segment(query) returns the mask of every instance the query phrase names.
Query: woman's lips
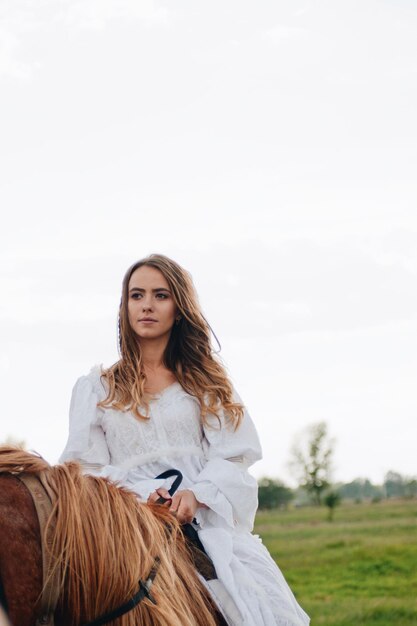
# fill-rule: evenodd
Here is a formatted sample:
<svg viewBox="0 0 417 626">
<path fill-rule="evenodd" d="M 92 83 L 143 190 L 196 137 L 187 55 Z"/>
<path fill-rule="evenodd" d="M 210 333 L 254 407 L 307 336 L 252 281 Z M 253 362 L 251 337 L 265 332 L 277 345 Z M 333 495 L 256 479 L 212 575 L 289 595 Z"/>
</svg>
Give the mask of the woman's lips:
<svg viewBox="0 0 417 626">
<path fill-rule="evenodd" d="M 139 319 L 140 323 L 146 324 L 149 324 L 156 323 L 156 320 L 140 320 Z"/>
</svg>

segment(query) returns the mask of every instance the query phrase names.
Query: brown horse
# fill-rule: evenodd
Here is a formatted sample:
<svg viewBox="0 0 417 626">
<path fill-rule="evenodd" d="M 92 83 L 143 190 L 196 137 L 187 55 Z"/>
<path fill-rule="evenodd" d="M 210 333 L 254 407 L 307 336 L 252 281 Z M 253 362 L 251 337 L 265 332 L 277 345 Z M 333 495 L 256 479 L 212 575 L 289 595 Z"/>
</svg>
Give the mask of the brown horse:
<svg viewBox="0 0 417 626">
<path fill-rule="evenodd" d="M 125 603 L 138 592 L 138 581 L 147 579 L 157 559 L 159 564 L 152 586 L 153 603 L 147 596 L 133 609 L 110 623 L 114 626 L 212 626 L 226 623 L 215 610 L 206 590 L 194 570 L 179 525 L 164 507 L 141 504 L 133 493 L 101 478 L 83 475 L 77 463 L 49 466 L 42 458 L 15 448 L 3 447 L 0 451 L 0 594 L 13 626 L 33 626 L 39 616 L 39 601 L 43 585 L 41 540 L 38 519 L 30 493 L 17 476 L 22 473 L 46 475 L 51 488 L 57 496 L 46 530 L 54 527 L 50 550 L 52 566 L 58 569 L 61 582 L 54 624 L 62 626 L 78 626 L 89 622 Z"/>
</svg>

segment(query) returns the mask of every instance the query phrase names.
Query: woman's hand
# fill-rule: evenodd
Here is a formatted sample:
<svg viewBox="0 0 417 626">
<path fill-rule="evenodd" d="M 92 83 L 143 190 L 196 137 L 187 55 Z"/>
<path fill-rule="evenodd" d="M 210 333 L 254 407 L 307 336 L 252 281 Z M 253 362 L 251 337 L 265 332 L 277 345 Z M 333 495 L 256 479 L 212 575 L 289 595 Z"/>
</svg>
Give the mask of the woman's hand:
<svg viewBox="0 0 417 626">
<path fill-rule="evenodd" d="M 194 519 L 196 511 L 200 507 L 206 508 L 206 506 L 198 501 L 195 497 L 193 492 L 189 490 L 182 490 L 177 492 L 172 498 L 166 489 L 160 488 L 149 496 L 148 503 L 155 503 L 161 495 L 168 500 L 163 506 L 169 506 L 170 512 L 175 516 L 180 523 L 190 523 Z"/>
<path fill-rule="evenodd" d="M 170 507 L 170 511 L 177 519 L 181 523 L 190 523 L 194 519 L 196 511 L 200 505 L 192 491 L 188 490 L 180 490 L 172 498 L 172 502 Z"/>
<path fill-rule="evenodd" d="M 170 506 L 172 501 L 171 496 L 167 490 L 163 488 L 158 489 L 149 495 L 147 503 L 149 504 L 153 504 L 157 503 L 157 500 L 161 497 L 165 498 L 168 501 L 164 503 L 163 502 L 163 506 Z"/>
</svg>

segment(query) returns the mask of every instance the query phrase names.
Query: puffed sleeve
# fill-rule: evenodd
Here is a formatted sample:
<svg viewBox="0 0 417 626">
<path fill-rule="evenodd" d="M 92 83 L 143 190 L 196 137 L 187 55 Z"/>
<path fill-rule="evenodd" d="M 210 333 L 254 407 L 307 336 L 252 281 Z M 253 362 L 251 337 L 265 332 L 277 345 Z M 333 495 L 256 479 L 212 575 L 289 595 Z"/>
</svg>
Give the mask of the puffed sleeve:
<svg viewBox="0 0 417 626">
<path fill-rule="evenodd" d="M 69 414 L 69 434 L 67 444 L 58 461 L 63 462 L 73 460 L 80 462 L 83 467 L 84 472 L 108 478 L 119 481 L 124 479 L 126 472 L 110 464 L 110 455 L 102 425 L 103 410 L 97 406 L 98 394 L 94 379 L 98 373 L 94 367 L 89 375 L 80 377 L 76 382 L 72 391 Z"/>
<path fill-rule="evenodd" d="M 253 422 L 246 408 L 239 427 L 235 430 L 225 418 L 223 410 L 220 414 L 220 425 L 216 417 L 210 416 L 208 425 L 204 426 L 206 463 L 191 489 L 199 502 L 204 504 L 209 508 L 198 508 L 196 520 L 202 528 L 209 525 L 234 527 L 252 531 L 258 503 L 258 488 L 256 479 L 248 473 L 248 467 L 263 457 L 257 432 Z M 243 403 L 237 392 L 233 389 L 233 398 L 235 402 Z"/>
</svg>

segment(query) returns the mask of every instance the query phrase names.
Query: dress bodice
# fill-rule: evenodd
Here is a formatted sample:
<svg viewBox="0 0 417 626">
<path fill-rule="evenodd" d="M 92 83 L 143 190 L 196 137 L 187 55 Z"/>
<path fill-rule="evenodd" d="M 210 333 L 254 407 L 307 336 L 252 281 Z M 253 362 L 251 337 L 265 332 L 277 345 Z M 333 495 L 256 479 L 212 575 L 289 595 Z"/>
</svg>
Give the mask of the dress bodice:
<svg viewBox="0 0 417 626">
<path fill-rule="evenodd" d="M 122 467 L 145 464 L 156 460 L 161 456 L 169 456 L 173 458 L 188 454 L 203 456 L 204 452 L 204 434 L 200 417 L 200 408 L 198 400 L 186 392 L 179 383 L 175 382 L 153 398 L 149 403 L 148 420 L 136 418 L 131 412 L 124 412 L 105 408 L 101 422 L 110 454 L 112 464 Z M 146 413 L 143 406 L 141 412 Z"/>
</svg>

